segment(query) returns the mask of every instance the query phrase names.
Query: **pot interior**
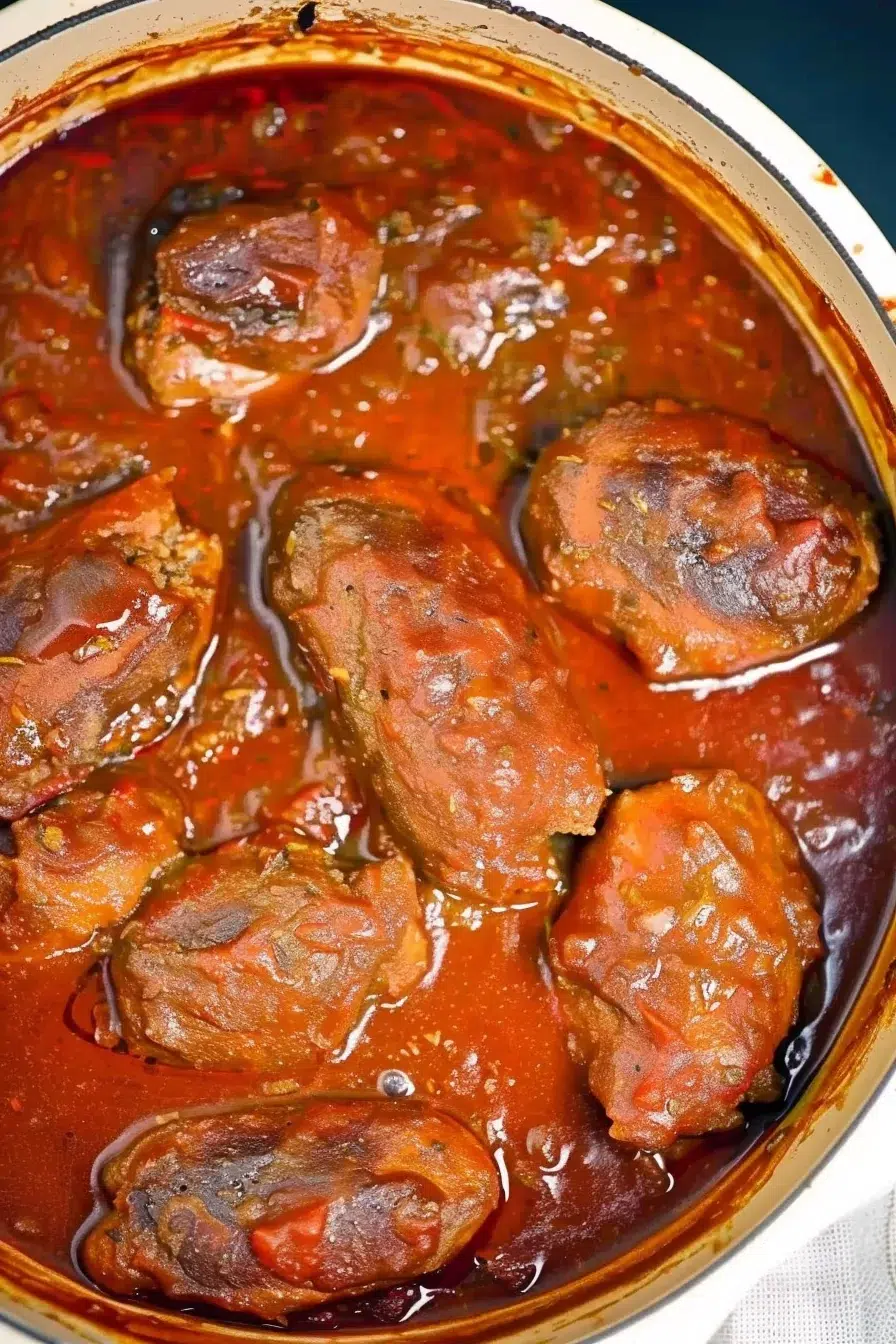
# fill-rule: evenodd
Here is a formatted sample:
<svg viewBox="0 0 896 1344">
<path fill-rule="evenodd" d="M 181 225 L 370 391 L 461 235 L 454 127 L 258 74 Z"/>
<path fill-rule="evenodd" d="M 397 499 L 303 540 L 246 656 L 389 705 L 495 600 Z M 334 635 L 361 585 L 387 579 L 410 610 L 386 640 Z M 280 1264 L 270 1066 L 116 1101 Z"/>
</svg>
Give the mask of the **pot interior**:
<svg viewBox="0 0 896 1344">
<path fill-rule="evenodd" d="M 678 398 L 762 421 L 871 495 L 883 538 L 885 571 L 874 601 L 854 627 L 786 670 L 710 684 L 644 687 L 622 655 L 607 656 L 600 692 L 615 703 L 611 785 L 631 788 L 681 768 L 735 768 L 763 790 L 795 833 L 822 899 L 827 956 L 807 978 L 798 1024 L 776 1059 L 786 1085 L 779 1101 L 751 1106 L 744 1129 L 688 1144 L 671 1159 L 617 1150 L 592 1102 L 563 1092 L 551 1053 L 564 1042 L 539 1035 L 540 989 L 518 990 L 504 973 L 499 940 L 476 960 L 477 917 L 456 908 L 447 917 L 501 1042 L 495 1069 L 466 1080 L 447 1023 L 468 1059 L 489 1047 L 458 997 L 463 969 L 404 1036 L 398 1013 L 372 1018 L 369 1041 L 313 1078 L 317 1089 L 371 1088 L 388 1064 L 410 1073 L 417 1088 L 455 1107 L 501 1151 L 513 1195 L 478 1260 L 405 1289 L 298 1320 L 297 1339 L 349 1327 L 366 1339 L 391 1339 L 396 1325 L 426 1337 L 537 1338 L 545 1328 L 570 1341 L 653 1303 L 754 1227 L 809 1171 L 867 1099 L 889 1063 L 893 1044 L 886 987 L 892 908 L 892 705 L 896 699 L 891 522 L 891 409 L 865 350 L 786 243 L 660 120 L 621 116 L 609 79 L 599 90 L 528 55 L 414 34 L 410 28 L 304 10 L 209 34 L 191 51 L 167 45 L 164 26 L 151 47 L 85 68 L 11 116 L 3 149 L 7 215 L 26 220 L 46 155 L 58 156 L 58 217 L 94 220 L 88 248 L 109 315 L 102 341 L 115 353 L 124 342 L 123 303 L 139 225 L 187 166 L 215 158 L 215 120 L 223 117 L 243 163 L 254 147 L 258 181 L 283 168 L 291 134 L 302 147 L 309 122 L 337 106 L 348 146 L 385 99 L 411 116 L 478 126 L 512 194 L 537 196 L 532 175 L 539 167 L 559 185 L 556 214 L 538 207 L 532 214 L 550 260 L 570 212 L 566 287 L 584 335 L 558 375 L 563 394 L 550 402 L 551 325 L 500 333 L 494 351 L 516 340 L 527 382 L 509 425 L 485 348 L 430 355 L 418 326 L 381 357 L 375 341 L 364 355 L 369 396 L 414 374 L 421 388 L 417 465 L 450 479 L 456 455 L 437 444 L 489 403 L 474 470 L 490 506 L 513 525 L 526 468 L 556 433 L 625 398 Z M 0 1261 L 13 1320 L 51 1319 L 75 1335 L 192 1338 L 209 1328 L 189 1313 L 169 1314 L 156 1302 L 114 1302 L 71 1273 L 68 1246 L 87 1210 L 89 1162 L 119 1134 L 151 1113 L 244 1098 L 257 1090 L 240 1075 L 215 1079 L 109 1052 L 98 1066 L 90 1025 L 96 957 L 86 955 L 75 995 L 65 957 L 6 986 L 0 1074 L 13 1079 L 19 1130 L 0 1169 Z M 195 455 L 182 488 L 201 517 L 205 474 L 197 448 L 210 435 L 223 463 L 244 420 L 197 421 L 186 412 L 170 418 L 170 442 L 146 450 L 157 469 Z M 361 422 L 345 437 L 341 368 L 320 379 L 323 429 L 278 404 L 269 432 L 344 445 L 363 465 L 367 434 Z M 129 406 L 122 420 L 146 442 L 161 433 L 159 418 L 137 409 L 130 374 L 112 359 L 104 369 L 71 375 L 69 390 L 76 415 L 102 394 Z M 575 203 L 616 227 L 577 246 L 572 198 L 583 167 L 599 187 Z M 403 247 L 409 212 L 382 206 L 385 247 Z M 619 255 L 592 291 L 583 279 L 592 255 Z M 467 389 L 454 427 L 448 411 L 459 366 Z M 216 1334 L 265 1333 L 222 1316 L 213 1322 Z M 526 1233 L 527 1204 L 547 1231 L 544 1243 Z M 666 319 L 686 310 L 688 341 Z M 152 144 L 162 144 L 174 167 L 159 167 Z M 80 1187 L 61 1204 L 52 1194 L 68 1182 Z M 405 106 L 401 89 L 430 89 Z M 598 306 L 611 292 L 619 302 L 611 314 Z M 644 723 L 655 744 L 648 771 Z M 290 1080 L 265 1078 L 268 1096 Z M 375 136 L 357 154 L 381 152 Z M 359 192 L 377 193 L 363 173 Z M 34 1173 L 23 1195 L 21 1168 Z"/>
</svg>

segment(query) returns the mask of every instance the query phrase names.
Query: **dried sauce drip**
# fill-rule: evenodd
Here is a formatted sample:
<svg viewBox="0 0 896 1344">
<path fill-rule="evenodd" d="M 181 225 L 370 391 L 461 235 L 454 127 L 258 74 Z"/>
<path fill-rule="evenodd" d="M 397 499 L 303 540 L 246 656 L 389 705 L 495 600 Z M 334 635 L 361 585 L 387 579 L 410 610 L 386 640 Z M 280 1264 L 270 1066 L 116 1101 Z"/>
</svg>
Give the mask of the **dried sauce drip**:
<svg viewBox="0 0 896 1344">
<path fill-rule="evenodd" d="M 64 800 L 15 825 L 3 844 L 0 923 L 16 912 L 15 953 L 0 971 L 0 1237 L 69 1273 L 71 1239 L 91 1210 L 91 1165 L 124 1131 L 156 1114 L 258 1098 L 288 1100 L 301 1088 L 380 1095 L 378 1105 L 436 1107 L 465 1122 L 490 1154 L 501 1204 L 450 1264 L 435 1256 L 434 1201 L 418 1189 L 388 1193 L 407 1202 L 405 1249 L 391 1248 L 410 1281 L 292 1317 L 309 1328 L 425 1322 L 539 1291 L 612 1259 L 708 1189 L 797 1096 L 836 1032 L 889 913 L 896 762 L 896 607 L 888 565 L 873 599 L 846 627 L 823 620 L 778 668 L 734 657 L 710 681 L 650 683 L 624 648 L 551 601 L 552 646 L 600 746 L 599 768 L 614 791 L 687 771 L 733 770 L 763 793 L 795 837 L 820 897 L 825 958 L 808 971 L 797 1030 L 775 1056 L 783 1097 L 746 1105 L 747 1125 L 673 1149 L 659 1161 L 611 1139 L 564 1018 L 545 943 L 545 908 L 565 898 L 583 840 L 555 843 L 548 897 L 489 903 L 470 880 L 463 894 L 427 885 L 418 863 L 419 910 L 401 925 L 427 946 L 409 993 L 386 993 L 375 968 L 359 978 L 341 1021 L 311 1058 L 258 1071 L 255 1048 L 240 1055 L 243 1072 L 198 1068 L 111 1045 L 129 1024 L 101 1016 L 99 964 L 110 989 L 117 973 L 112 935 L 48 937 L 46 913 L 31 899 L 42 874 L 95 847 L 104 864 L 88 894 L 103 925 L 130 917 L 141 891 L 216 869 L 207 852 L 282 825 L 348 878 L 396 855 L 388 825 L 394 794 L 375 804 L 360 767 L 367 732 L 336 733 L 327 705 L 351 687 L 352 669 L 335 663 L 313 684 L 274 610 L 265 567 L 275 497 L 308 464 L 416 475 L 452 509 L 467 510 L 520 570 L 526 562 L 519 524 L 531 468 L 544 451 L 561 464 L 603 409 L 625 401 L 674 403 L 752 420 L 858 490 L 876 491 L 854 435 L 814 354 L 752 273 L 687 206 L 620 150 L 516 105 L 433 83 L 301 73 L 204 83 L 121 108 L 39 149 L 4 179 L 0 240 L 0 537 L 16 539 L 148 474 L 175 469 L 166 486 L 189 537 L 219 537 L 224 558 L 210 640 L 194 684 L 156 687 L 160 723 L 84 750 L 72 774 L 109 759 Z M 732 528 L 714 489 L 684 501 L 682 554 L 753 545 L 766 523 L 748 482 L 738 482 Z M 172 829 L 143 847 L 129 826 L 128 894 L 108 889 L 116 873 L 94 819 L 145 814 L 153 798 Z M 325 1223 L 277 1209 L 260 1244 L 270 1264 L 300 1263 Z M 75 670 L 88 687 L 111 654 L 101 643 Z M 787 518 L 784 551 L 803 566 L 799 521 Z M 645 529 L 641 504 L 628 500 L 623 541 Z M 648 462 L 634 487 L 650 509 L 657 481 Z M 77 909 L 78 874 L 66 867 L 62 905 Z M 273 235 L 292 259 L 271 275 Z M 397 716 L 385 684 L 379 725 Z M 315 23 L 314 5 L 301 6 L 298 30 Z M 190 966 L 182 945 L 159 958 Z M 874 566 L 863 550 L 863 601 Z M 392 1281 L 374 1267 L 360 1287 Z M 313 1269 L 335 1283 L 342 1268 Z M 474 786 L 454 809 L 478 802 Z"/>
</svg>

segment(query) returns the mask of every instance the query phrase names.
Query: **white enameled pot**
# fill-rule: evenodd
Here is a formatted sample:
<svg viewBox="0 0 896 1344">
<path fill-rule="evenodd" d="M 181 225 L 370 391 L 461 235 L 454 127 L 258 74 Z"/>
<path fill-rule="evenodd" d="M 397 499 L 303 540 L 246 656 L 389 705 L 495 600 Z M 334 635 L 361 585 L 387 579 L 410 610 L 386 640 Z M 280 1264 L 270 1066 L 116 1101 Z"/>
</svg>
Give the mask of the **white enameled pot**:
<svg viewBox="0 0 896 1344">
<path fill-rule="evenodd" d="M 676 183 L 739 246 L 816 338 L 863 432 L 892 500 L 890 463 L 896 459 L 896 337 L 896 255 L 862 207 L 806 144 L 756 99 L 703 59 L 647 26 L 596 0 L 529 0 L 525 9 L 499 0 L 321 0 L 299 26 L 291 9 L 271 0 L 20 0 L 0 15 L 0 168 L 66 121 L 168 79 L 274 62 L 382 65 L 436 72 L 497 89 L 522 72 L 534 98 L 623 143 Z M 829 1059 L 793 1118 L 749 1164 L 724 1211 L 712 1210 L 623 1279 L 593 1278 L 476 1320 L 412 1329 L 413 1339 L 580 1343 L 602 1333 L 620 1344 L 643 1344 L 666 1337 L 701 1344 L 757 1276 L 844 1211 L 896 1181 L 896 1159 L 887 1156 L 896 1121 L 896 1087 L 887 1080 L 896 1057 L 896 1029 L 890 967 L 896 964 L 896 937 L 890 932 Z M 165 1321 L 147 1309 L 128 1308 L 103 1316 L 99 1298 L 12 1253 L 0 1258 L 0 1343 L 10 1344 L 24 1332 L 59 1343 L 72 1340 L 268 1338 L 263 1332 Z M 364 1333 L 363 1341 L 388 1340 L 390 1331 Z"/>
</svg>

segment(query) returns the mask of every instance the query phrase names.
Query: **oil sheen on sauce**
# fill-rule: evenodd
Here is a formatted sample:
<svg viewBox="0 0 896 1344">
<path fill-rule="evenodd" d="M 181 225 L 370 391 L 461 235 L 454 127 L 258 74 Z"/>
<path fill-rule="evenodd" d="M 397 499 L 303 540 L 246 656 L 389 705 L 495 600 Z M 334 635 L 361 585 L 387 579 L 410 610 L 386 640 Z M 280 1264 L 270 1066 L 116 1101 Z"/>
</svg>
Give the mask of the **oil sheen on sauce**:
<svg viewBox="0 0 896 1344">
<path fill-rule="evenodd" d="M 853 434 L 816 358 L 749 270 L 686 206 L 621 151 L 510 103 L 434 85 L 283 74 L 179 89 L 103 116 L 35 152 L 3 182 L 0 218 L 0 527 L 20 527 L 20 509 L 51 506 L 58 494 L 46 454 L 61 480 L 80 459 L 101 462 L 109 485 L 145 468 L 176 467 L 175 495 L 190 521 L 221 536 L 231 563 L 204 685 L 168 739 L 140 756 L 135 769 L 176 774 L 188 804 L 196 850 L 248 831 L 298 795 L 333 848 L 365 846 L 365 819 L 340 774 L 314 694 L 292 667 L 260 583 L 267 511 L 278 484 L 310 460 L 402 465 L 463 489 L 504 517 L 511 532 L 527 465 L 555 434 L 625 397 L 671 396 L 757 418 L 874 491 Z M 370 1014 L 340 1055 L 306 1078 L 177 1070 L 96 1046 L 89 1025 L 99 972 L 93 948 L 1 974 L 0 987 L 0 1235 L 44 1262 L 70 1271 L 70 1242 L 91 1208 L 91 1164 L 125 1128 L 162 1112 L 302 1088 L 375 1088 L 387 1069 L 473 1124 L 490 1145 L 506 1188 L 503 1208 L 463 1259 L 428 1281 L 310 1315 L 320 1326 L 435 1318 L 472 1299 L 482 1306 L 558 1282 L 610 1259 L 702 1193 L 782 1110 L 755 1108 L 742 1131 L 693 1142 L 666 1162 L 616 1146 L 572 1059 L 544 955 L 543 911 L 490 911 L 430 892 L 427 917 L 435 955 L 425 982 L 402 1005 Z M 681 767 L 732 767 L 763 790 L 795 833 L 822 898 L 827 959 L 807 984 L 801 1028 L 780 1055 L 790 1102 L 818 1062 L 842 1019 L 889 909 L 896 772 L 896 610 L 889 579 L 854 628 L 808 656 L 723 683 L 653 687 L 611 643 L 570 628 L 576 658 L 603 726 L 603 746 L 613 787 L 660 778 Z M 354 351 L 296 391 L 274 389 L 245 402 L 164 413 L 150 406 L 120 361 L 124 301 L 137 238 L 160 201 L 177 185 L 214 179 L 269 185 L 299 179 L 348 183 L 384 241 L 386 278 L 373 325 Z M 484 296 L 452 336 L 419 315 L 424 291 L 434 314 L 468 261 L 531 275 L 528 300 L 502 307 Z"/>
</svg>

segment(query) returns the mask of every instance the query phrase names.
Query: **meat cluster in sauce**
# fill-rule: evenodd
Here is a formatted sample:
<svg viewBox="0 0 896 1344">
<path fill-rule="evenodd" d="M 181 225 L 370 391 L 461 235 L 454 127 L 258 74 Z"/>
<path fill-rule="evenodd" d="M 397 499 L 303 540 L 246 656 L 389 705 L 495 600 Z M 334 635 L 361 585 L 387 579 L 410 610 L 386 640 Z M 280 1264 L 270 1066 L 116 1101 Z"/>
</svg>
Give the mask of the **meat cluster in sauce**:
<svg viewBox="0 0 896 1344">
<path fill-rule="evenodd" d="M 870 796 L 873 772 L 895 756 L 871 702 L 888 704 L 885 674 L 855 654 L 881 573 L 880 541 L 834 395 L 772 300 L 704 224 L 624 156 L 554 119 L 423 84 L 333 79 L 302 87 L 218 84 L 108 116 L 37 155 L 11 179 L 0 248 L 0 815 L 10 823 L 0 856 L 0 1011 L 0 1073 L 31 1080 L 49 1115 L 19 1142 L 72 1142 L 46 1168 L 84 1175 L 53 1235 L 67 1246 L 92 1159 L 137 1120 L 167 1114 L 103 1158 L 98 1206 L 78 1244 L 80 1265 L 100 1288 L 277 1321 L 395 1323 L 444 1293 L 491 1299 L 586 1265 L 662 1217 L 677 1173 L 685 1199 L 717 1158 L 700 1136 L 741 1127 L 752 1106 L 781 1097 L 806 974 L 822 958 L 829 872 L 800 853 L 824 851 L 833 799 Z M 74 1101 L 45 1082 L 51 1063 L 73 1088 L 103 1088 L 93 1128 L 63 1127 Z M 32 1206 L 8 1200 L 0 1154 L 0 1222 L 33 1251 L 41 1233 Z M 33 215 L 34 179 L 70 196 L 56 235 Z M 744 672 L 755 682 L 681 690 L 675 682 Z M 859 782 L 820 785 L 841 747 Z M 875 840 L 863 871 L 881 884 L 885 856 Z M 26 1006 L 37 1024 L 13 1037 Z M 16 1092 L 9 1124 L 28 1111 Z"/>
<path fill-rule="evenodd" d="M 116 925 L 135 910 L 152 875 L 179 855 L 184 816 L 177 795 L 122 777 L 103 790 L 84 785 L 75 788 L 46 807 L 11 824 L 15 856 L 0 858 L 3 897 L 0 901 L 0 956 L 30 956 L 75 949 L 89 942 L 96 933 Z"/>
</svg>

